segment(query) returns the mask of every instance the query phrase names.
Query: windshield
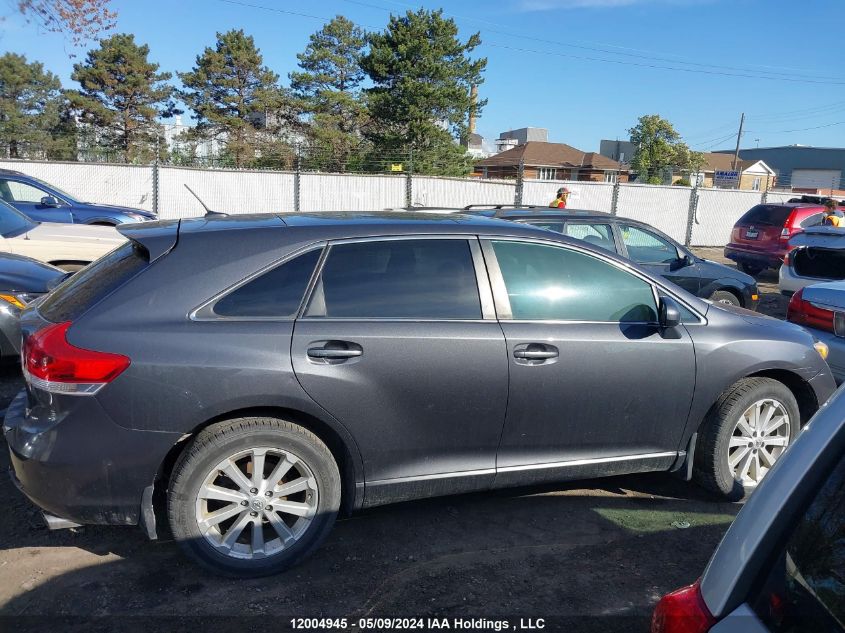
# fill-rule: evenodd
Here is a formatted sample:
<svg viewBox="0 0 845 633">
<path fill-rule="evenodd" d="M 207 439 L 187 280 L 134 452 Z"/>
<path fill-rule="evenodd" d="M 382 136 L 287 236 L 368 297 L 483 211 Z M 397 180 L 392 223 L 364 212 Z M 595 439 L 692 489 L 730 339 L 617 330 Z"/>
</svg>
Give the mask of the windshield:
<svg viewBox="0 0 845 633">
<path fill-rule="evenodd" d="M 5 238 L 14 237 L 35 227 L 37 223 L 18 211 L 6 202 L 0 199 L 0 235 Z"/>
</svg>

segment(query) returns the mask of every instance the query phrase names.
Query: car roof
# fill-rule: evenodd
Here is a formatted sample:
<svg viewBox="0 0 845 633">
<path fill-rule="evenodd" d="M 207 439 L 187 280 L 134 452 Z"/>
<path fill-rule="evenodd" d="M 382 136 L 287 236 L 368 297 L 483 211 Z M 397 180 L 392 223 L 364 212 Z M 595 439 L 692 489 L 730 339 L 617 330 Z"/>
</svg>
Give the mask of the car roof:
<svg viewBox="0 0 845 633">
<path fill-rule="evenodd" d="M 473 215 L 510 219 L 537 218 L 550 218 L 560 219 L 577 218 L 582 219 L 586 217 L 593 218 L 608 219 L 616 217 L 608 213 L 594 210 L 580 209 L 563 209 L 547 207 L 537 207 L 530 210 L 522 208 L 505 208 L 501 209 L 491 208 L 480 210 L 473 210 L 469 212 Z"/>
<path fill-rule="evenodd" d="M 340 212 L 296 212 L 273 214 L 218 215 L 184 219 L 180 221 L 179 233 L 196 233 L 208 231 L 247 230 L 260 230 L 290 228 L 307 228 L 325 231 L 327 237 L 381 235 L 389 234 L 394 235 L 425 233 L 474 234 L 478 233 L 510 235 L 548 235 L 545 230 L 530 226 L 515 224 L 506 220 L 471 214 L 452 213 L 447 215 L 405 211 L 369 211 L 365 212 L 344 211 Z"/>
</svg>

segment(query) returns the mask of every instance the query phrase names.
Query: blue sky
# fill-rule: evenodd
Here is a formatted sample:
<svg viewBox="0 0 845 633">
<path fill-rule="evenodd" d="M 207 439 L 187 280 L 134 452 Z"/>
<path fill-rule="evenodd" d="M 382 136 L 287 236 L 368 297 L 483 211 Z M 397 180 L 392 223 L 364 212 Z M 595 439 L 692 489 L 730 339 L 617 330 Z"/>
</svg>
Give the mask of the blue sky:
<svg viewBox="0 0 845 633">
<path fill-rule="evenodd" d="M 296 53 L 304 49 L 309 34 L 321 27 L 321 19 L 341 14 L 370 29 L 383 28 L 391 12 L 398 13 L 413 7 L 441 8 L 456 20 L 464 36 L 480 30 L 483 42 L 477 52 L 490 60 L 480 95 L 490 100 L 479 123 L 479 133 L 492 140 L 502 131 L 523 126 L 547 127 L 552 141 L 565 142 L 587 151 L 597 151 L 600 138 L 627 138 L 627 131 L 641 114 L 657 113 L 671 120 L 691 146 L 701 150 L 731 148 L 741 111 L 748 115 L 742 147 L 800 144 L 845 147 L 845 76 L 837 33 L 845 13 L 843 0 L 551 0 L 445 0 L 414 3 L 391 0 L 323 0 L 319 2 L 263 0 L 113 0 L 119 15 L 117 31 L 133 33 L 138 41 L 150 44 L 151 58 L 168 71 L 187 70 L 203 47 L 214 44 L 215 32 L 239 27 L 255 37 L 267 64 L 287 82 L 287 74 L 296 67 Z M 0 51 L 15 51 L 42 62 L 69 86 L 73 62 L 83 59 L 84 50 L 75 50 L 59 35 L 45 32 L 13 13 L 12 3 L 0 4 Z"/>
</svg>

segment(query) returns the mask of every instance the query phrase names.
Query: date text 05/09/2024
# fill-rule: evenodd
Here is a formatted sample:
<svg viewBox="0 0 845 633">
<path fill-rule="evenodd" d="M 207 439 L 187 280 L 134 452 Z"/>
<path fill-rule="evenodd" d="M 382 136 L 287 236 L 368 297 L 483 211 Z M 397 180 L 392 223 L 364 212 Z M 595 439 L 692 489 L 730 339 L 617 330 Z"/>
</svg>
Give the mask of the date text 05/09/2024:
<svg viewBox="0 0 845 633">
<path fill-rule="evenodd" d="M 358 619 L 338 618 L 294 618 L 290 620 L 291 628 L 298 630 L 348 630 L 352 629 L 367 630 L 457 630 L 472 631 L 541 630 L 545 628 L 545 620 L 541 618 L 520 618 L 516 621 L 481 618 L 439 618 L 435 617 L 419 618 L 398 618 L 371 617 Z"/>
</svg>

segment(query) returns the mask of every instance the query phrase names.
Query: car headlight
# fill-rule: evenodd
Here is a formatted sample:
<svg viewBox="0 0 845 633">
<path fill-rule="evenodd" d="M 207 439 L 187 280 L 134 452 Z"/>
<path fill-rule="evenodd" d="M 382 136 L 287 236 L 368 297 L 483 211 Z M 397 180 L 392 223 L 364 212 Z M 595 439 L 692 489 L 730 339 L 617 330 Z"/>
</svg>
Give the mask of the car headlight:
<svg viewBox="0 0 845 633">
<path fill-rule="evenodd" d="M 0 301 L 15 307 L 15 308 L 22 309 L 29 303 L 38 296 L 28 293 L 20 292 L 18 293 L 0 293 Z"/>
<path fill-rule="evenodd" d="M 816 341 L 813 345 L 814 348 L 825 361 L 828 357 L 829 349 L 828 345 L 820 341 Z"/>
</svg>

